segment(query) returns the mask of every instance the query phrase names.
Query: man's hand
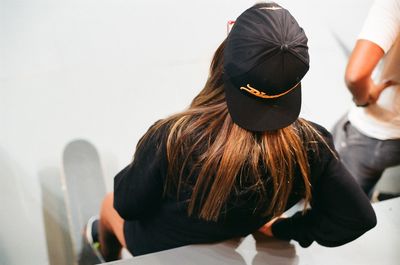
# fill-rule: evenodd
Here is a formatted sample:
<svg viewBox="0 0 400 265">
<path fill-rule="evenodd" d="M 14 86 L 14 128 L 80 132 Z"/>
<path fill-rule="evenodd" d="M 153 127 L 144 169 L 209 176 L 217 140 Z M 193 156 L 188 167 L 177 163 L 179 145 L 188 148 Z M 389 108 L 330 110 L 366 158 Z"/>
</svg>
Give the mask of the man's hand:
<svg viewBox="0 0 400 265">
<path fill-rule="evenodd" d="M 369 98 L 368 103 L 371 104 L 375 103 L 379 98 L 379 97 L 383 90 L 390 86 L 394 85 L 394 82 L 393 82 L 389 80 L 379 84 L 372 84 L 370 87 L 369 94 Z"/>
<path fill-rule="evenodd" d="M 361 107 L 365 107 L 376 102 L 384 89 L 394 84 L 393 83 L 393 82 L 389 80 L 382 83 L 376 84 L 374 83 L 372 79 L 369 79 L 364 86 L 366 87 L 365 89 L 368 93 L 365 99 L 361 99 L 358 97 L 353 97 L 353 100 L 356 105 Z"/>
</svg>

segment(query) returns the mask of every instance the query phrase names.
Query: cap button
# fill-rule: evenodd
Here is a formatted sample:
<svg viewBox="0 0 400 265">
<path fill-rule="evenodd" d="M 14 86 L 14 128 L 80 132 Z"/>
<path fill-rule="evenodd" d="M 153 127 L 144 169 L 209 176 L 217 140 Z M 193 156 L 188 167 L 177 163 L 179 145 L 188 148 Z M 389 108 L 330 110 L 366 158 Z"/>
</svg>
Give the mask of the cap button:
<svg viewBox="0 0 400 265">
<path fill-rule="evenodd" d="M 280 46 L 280 50 L 283 51 L 287 51 L 289 47 L 288 48 L 288 44 L 283 44 Z"/>
</svg>

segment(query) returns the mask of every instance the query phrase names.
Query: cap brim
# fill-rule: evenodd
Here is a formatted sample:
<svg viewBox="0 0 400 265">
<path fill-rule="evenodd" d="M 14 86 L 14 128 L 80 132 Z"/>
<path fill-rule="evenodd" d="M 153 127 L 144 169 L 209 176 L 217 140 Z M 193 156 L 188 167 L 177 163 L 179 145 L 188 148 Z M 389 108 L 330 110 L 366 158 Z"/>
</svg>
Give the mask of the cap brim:
<svg viewBox="0 0 400 265">
<path fill-rule="evenodd" d="M 301 107 L 301 83 L 299 85 L 286 95 L 273 99 L 268 99 L 258 98 L 252 95 L 248 95 L 243 92 L 232 84 L 229 80 L 225 80 L 224 85 L 228 110 L 234 123 L 247 130 L 258 132 L 281 129 L 290 125 L 298 118 Z"/>
</svg>

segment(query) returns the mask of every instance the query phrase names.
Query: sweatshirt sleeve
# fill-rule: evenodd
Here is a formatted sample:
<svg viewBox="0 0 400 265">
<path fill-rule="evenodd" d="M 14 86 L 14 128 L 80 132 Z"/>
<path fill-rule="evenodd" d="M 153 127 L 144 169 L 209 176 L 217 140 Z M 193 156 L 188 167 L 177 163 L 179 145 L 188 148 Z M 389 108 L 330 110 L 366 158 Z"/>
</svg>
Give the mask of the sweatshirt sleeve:
<svg viewBox="0 0 400 265">
<path fill-rule="evenodd" d="M 326 148 L 321 150 L 324 154 L 322 158 L 324 165 L 314 181 L 311 207 L 305 214 L 298 212 L 289 218 L 283 219 L 279 219 L 272 227 L 272 231 L 275 237 L 285 240 L 297 240 L 302 247 L 309 247 L 314 240 L 321 245 L 329 247 L 333 247 L 342 245 L 356 239 L 376 225 L 376 216 L 368 198 L 358 185 L 339 159 Z M 334 150 L 332 136 L 324 129 L 324 135 L 331 149 Z"/>
<path fill-rule="evenodd" d="M 165 173 L 166 172 L 164 146 L 160 132 L 156 132 L 147 139 L 142 145 L 138 147 L 135 153 L 133 162 L 116 175 L 114 179 L 114 207 L 121 217 L 126 220 L 131 220 L 138 219 L 151 212 L 158 206 L 162 198 Z"/>
</svg>

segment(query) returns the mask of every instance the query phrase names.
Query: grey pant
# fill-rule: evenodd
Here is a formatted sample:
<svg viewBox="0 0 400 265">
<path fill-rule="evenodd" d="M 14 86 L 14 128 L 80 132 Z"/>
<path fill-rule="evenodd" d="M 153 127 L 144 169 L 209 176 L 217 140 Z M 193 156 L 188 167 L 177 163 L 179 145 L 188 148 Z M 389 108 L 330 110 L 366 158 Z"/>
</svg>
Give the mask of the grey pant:
<svg viewBox="0 0 400 265">
<path fill-rule="evenodd" d="M 368 196 L 381 176 L 384 170 L 389 167 L 400 165 L 400 139 L 390 140 L 380 140 L 368 137 L 363 134 L 353 127 L 345 115 L 335 126 L 333 130 L 333 135 L 335 146 L 344 164 Z"/>
</svg>

